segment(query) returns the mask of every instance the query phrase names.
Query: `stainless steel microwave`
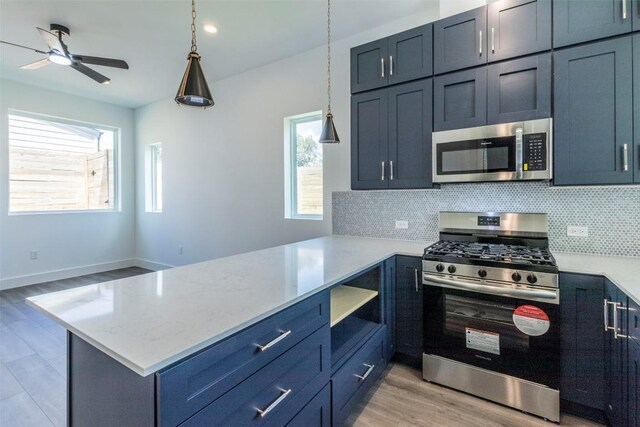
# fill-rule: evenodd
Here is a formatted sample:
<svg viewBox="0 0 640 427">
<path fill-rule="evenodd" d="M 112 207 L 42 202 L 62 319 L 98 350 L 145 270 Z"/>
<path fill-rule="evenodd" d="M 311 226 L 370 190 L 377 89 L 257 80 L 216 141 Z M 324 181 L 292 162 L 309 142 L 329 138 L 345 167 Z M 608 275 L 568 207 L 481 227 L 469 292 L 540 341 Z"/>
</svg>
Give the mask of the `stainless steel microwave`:
<svg viewBox="0 0 640 427">
<path fill-rule="evenodd" d="M 550 180 L 552 176 L 552 118 L 436 132 L 433 133 L 433 183 L 532 180 Z"/>
</svg>

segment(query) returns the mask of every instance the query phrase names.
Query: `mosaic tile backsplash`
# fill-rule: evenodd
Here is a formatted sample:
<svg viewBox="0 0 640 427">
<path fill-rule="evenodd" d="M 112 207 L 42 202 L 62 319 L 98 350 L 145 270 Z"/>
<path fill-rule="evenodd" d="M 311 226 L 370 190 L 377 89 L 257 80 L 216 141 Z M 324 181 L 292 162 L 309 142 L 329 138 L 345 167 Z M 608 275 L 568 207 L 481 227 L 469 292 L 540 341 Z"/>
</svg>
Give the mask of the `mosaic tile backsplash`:
<svg viewBox="0 0 640 427">
<path fill-rule="evenodd" d="M 332 198 L 333 233 L 347 235 L 395 239 L 437 241 L 438 237 L 438 212 L 445 211 L 543 212 L 549 215 L 550 249 L 554 251 L 601 254 L 624 256 L 640 256 L 640 186 L 618 187 L 554 187 L 542 182 L 514 182 L 508 183 L 452 184 L 442 185 L 440 189 L 428 190 L 358 191 L 334 192 Z M 589 227 L 589 237 L 568 237 L 566 231 L 568 225 Z M 395 220 L 408 220 L 409 229 L 395 229 Z"/>
</svg>

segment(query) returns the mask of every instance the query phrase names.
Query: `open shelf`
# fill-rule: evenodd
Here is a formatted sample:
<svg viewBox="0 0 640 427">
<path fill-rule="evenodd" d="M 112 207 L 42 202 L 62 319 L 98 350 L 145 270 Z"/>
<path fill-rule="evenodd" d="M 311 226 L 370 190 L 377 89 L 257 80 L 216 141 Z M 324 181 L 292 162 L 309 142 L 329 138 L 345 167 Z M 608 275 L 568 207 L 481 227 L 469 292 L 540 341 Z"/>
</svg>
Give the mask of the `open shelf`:
<svg viewBox="0 0 640 427">
<path fill-rule="evenodd" d="M 364 320 L 354 316 L 350 316 L 332 329 L 331 340 L 331 359 L 332 367 L 334 367 L 347 355 L 357 349 L 359 343 L 381 326 L 379 323 Z"/>
<path fill-rule="evenodd" d="M 376 291 L 348 286 L 339 286 L 331 290 L 331 312 L 330 317 L 331 319 L 330 326 L 333 327 L 345 319 L 351 314 L 378 295 L 378 291 Z"/>
</svg>

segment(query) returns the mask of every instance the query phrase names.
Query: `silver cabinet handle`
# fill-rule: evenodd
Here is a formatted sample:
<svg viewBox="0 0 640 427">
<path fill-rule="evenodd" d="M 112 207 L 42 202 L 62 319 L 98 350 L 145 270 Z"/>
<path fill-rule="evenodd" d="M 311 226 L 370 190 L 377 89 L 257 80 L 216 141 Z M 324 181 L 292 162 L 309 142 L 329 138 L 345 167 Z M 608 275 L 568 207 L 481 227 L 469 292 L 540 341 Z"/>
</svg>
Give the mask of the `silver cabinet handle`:
<svg viewBox="0 0 640 427">
<path fill-rule="evenodd" d="M 495 29 L 493 26 L 491 29 L 491 47 L 492 53 L 495 53 Z"/>
<path fill-rule="evenodd" d="M 480 30 L 479 33 L 479 55 L 482 55 L 482 30 Z"/>
<path fill-rule="evenodd" d="M 390 161 L 390 180 L 393 180 L 394 178 L 394 174 L 393 161 Z"/>
<path fill-rule="evenodd" d="M 389 60 L 390 61 L 389 66 L 389 75 L 392 76 L 393 76 L 393 56 L 390 55 Z"/>
<path fill-rule="evenodd" d="M 626 0 L 622 0 L 622 19 L 625 20 L 627 19 L 627 7 Z"/>
<path fill-rule="evenodd" d="M 628 156 L 628 144 L 624 144 L 623 147 L 623 169 L 625 172 L 628 171 L 629 167 Z"/>
<path fill-rule="evenodd" d="M 276 407 L 291 393 L 292 389 L 284 390 L 285 389 L 280 389 L 282 393 L 279 397 L 266 408 L 264 410 L 258 409 L 257 410 L 257 411 L 260 416 L 260 417 L 264 417 Z"/>
<path fill-rule="evenodd" d="M 354 375 L 362 381 L 366 380 L 366 379 L 371 373 L 375 367 L 375 365 L 363 364 L 364 366 L 368 368 L 366 372 L 361 376 L 362 375 L 354 374 Z"/>
<path fill-rule="evenodd" d="M 384 78 L 385 76 L 385 63 L 384 58 L 381 58 L 381 77 Z"/>
<path fill-rule="evenodd" d="M 384 181 L 385 179 L 385 161 L 381 162 L 381 181 Z"/>
<path fill-rule="evenodd" d="M 606 332 L 610 330 L 614 330 L 614 327 L 609 326 L 608 319 L 609 310 L 608 309 L 609 305 L 611 305 L 615 306 L 616 303 L 612 302 L 605 298 L 604 301 L 604 328 L 605 332 Z"/>
<path fill-rule="evenodd" d="M 618 333 L 619 328 L 618 323 L 618 310 L 626 310 L 628 309 L 621 304 L 622 303 L 617 302 L 613 303 L 614 311 L 614 323 L 613 327 L 614 335 L 614 339 L 623 338 L 629 338 L 629 336 Z"/>
<path fill-rule="evenodd" d="M 419 291 L 419 269 L 414 268 L 414 276 L 415 290 L 417 294 Z"/>
<path fill-rule="evenodd" d="M 292 330 L 287 330 L 289 331 L 284 332 L 276 338 L 268 343 L 264 345 L 256 344 L 260 351 L 265 351 L 276 344 L 284 339 L 291 334 Z"/>
</svg>

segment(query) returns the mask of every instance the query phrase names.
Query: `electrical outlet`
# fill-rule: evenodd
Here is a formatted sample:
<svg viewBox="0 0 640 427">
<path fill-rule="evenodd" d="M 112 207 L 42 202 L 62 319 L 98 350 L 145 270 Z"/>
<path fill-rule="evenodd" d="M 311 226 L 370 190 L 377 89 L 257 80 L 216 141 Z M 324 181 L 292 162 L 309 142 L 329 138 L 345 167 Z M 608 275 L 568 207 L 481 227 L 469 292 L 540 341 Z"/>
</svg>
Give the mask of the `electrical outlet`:
<svg viewBox="0 0 640 427">
<path fill-rule="evenodd" d="M 395 223 L 395 228 L 398 229 L 408 229 L 409 227 L 408 221 L 404 220 L 396 220 Z"/>
<path fill-rule="evenodd" d="M 576 226 L 568 226 L 567 229 L 567 236 L 572 237 L 588 237 L 588 227 Z"/>
<path fill-rule="evenodd" d="M 38 258 L 38 251 L 36 250 L 31 250 L 30 253 L 30 259 L 33 260 L 37 260 Z"/>
<path fill-rule="evenodd" d="M 183 254 L 183 246 L 179 245 L 178 248 L 178 254 L 181 255 Z"/>
</svg>

